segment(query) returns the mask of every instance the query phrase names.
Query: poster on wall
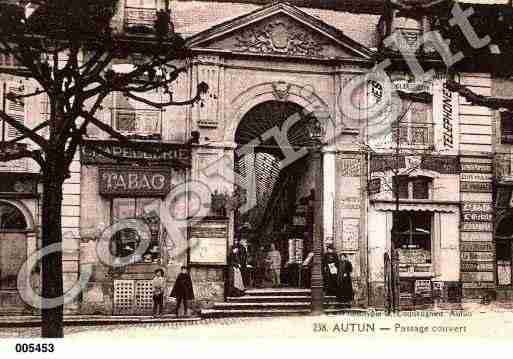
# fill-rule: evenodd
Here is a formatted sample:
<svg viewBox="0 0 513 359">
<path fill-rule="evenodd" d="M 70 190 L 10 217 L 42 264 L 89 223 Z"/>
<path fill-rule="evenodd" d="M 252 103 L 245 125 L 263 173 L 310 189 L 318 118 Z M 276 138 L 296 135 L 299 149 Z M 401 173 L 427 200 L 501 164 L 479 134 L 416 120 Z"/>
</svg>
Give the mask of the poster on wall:
<svg viewBox="0 0 513 359">
<path fill-rule="evenodd" d="M 359 240 L 360 228 L 360 224 L 359 219 L 353 218 L 344 218 L 342 221 L 342 230 L 341 247 L 340 247 L 342 251 L 354 251 L 358 250 L 359 246 L 358 244 Z"/>
<path fill-rule="evenodd" d="M 458 131 L 459 125 L 458 102 L 458 94 L 447 89 L 445 76 L 438 76 L 433 82 L 433 119 L 435 130 L 435 150 L 445 154 L 457 154 L 459 145 L 459 135 Z"/>
<path fill-rule="evenodd" d="M 227 265 L 227 258 L 228 224 L 226 220 L 210 220 L 208 221 L 202 221 L 192 226 L 190 230 L 190 264 L 213 265 Z"/>
</svg>

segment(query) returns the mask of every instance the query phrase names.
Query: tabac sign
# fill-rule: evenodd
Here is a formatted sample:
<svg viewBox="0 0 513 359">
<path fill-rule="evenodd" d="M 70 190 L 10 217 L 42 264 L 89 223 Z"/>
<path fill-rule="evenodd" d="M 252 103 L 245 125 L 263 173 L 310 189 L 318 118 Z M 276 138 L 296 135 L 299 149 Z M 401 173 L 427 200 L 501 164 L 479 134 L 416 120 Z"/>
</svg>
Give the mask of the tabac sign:
<svg viewBox="0 0 513 359">
<path fill-rule="evenodd" d="M 112 196 L 165 196 L 171 190 L 171 171 L 167 168 L 143 167 L 139 168 L 135 167 L 103 167 L 99 169 L 99 191 L 101 195 Z"/>
</svg>

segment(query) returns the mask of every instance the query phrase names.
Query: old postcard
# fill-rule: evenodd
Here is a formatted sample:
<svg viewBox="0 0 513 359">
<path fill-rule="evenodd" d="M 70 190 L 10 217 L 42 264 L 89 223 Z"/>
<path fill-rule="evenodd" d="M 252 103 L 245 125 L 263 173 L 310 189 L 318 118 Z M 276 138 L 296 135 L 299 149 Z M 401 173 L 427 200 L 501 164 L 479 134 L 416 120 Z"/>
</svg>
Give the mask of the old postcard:
<svg viewBox="0 0 513 359">
<path fill-rule="evenodd" d="M 341 340 L 408 342 L 407 338 L 438 342 L 481 339 L 504 341 L 513 338 L 513 170 L 513 2 L 506 0 L 339 0 L 335 1 L 207 0 L 0 0 L 0 344 L 7 355 L 59 355 L 69 343 L 116 347 L 113 337 L 134 344 L 146 341 L 211 339 L 205 346 L 218 342 L 257 339 L 271 342 Z"/>
</svg>

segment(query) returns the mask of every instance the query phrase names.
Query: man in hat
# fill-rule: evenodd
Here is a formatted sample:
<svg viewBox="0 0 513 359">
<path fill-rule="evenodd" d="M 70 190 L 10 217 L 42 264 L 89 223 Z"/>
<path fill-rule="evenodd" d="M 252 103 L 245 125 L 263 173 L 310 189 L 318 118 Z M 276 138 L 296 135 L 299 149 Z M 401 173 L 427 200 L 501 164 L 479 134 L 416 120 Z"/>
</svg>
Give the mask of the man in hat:
<svg viewBox="0 0 513 359">
<path fill-rule="evenodd" d="M 176 280 L 171 293 L 170 296 L 176 298 L 176 316 L 178 317 L 180 305 L 183 301 L 184 311 L 184 315 L 187 316 L 187 301 L 194 299 L 194 295 L 192 281 L 186 266 L 182 266 L 181 271 Z"/>
<path fill-rule="evenodd" d="M 325 281 L 327 294 L 337 296 L 337 299 L 342 300 L 341 295 L 339 283 L 340 263 L 337 254 L 335 253 L 333 244 L 331 243 L 327 245 L 325 254 L 324 255 L 322 263 L 324 279 Z"/>
</svg>

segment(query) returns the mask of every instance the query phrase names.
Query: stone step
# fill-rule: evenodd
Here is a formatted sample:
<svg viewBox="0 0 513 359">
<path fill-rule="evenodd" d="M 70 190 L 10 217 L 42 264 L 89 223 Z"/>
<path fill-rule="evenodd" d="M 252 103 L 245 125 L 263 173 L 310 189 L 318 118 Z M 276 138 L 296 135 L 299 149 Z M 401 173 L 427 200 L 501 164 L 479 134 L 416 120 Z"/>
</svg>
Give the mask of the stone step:
<svg viewBox="0 0 513 359">
<path fill-rule="evenodd" d="M 311 311 L 308 307 L 307 309 L 227 309 L 223 310 L 213 309 L 205 309 L 201 310 L 201 316 L 204 318 L 211 318 L 234 317 L 257 317 L 280 316 L 305 315 L 309 315 Z M 349 311 L 347 309 L 326 309 L 324 314 L 338 314 Z"/>
<path fill-rule="evenodd" d="M 310 295 L 311 292 L 310 289 L 292 288 L 252 288 L 254 289 L 249 289 L 245 291 L 245 296 L 301 296 Z"/>
<path fill-rule="evenodd" d="M 226 302 L 307 302 L 311 300 L 311 297 L 307 295 L 292 295 L 288 296 L 278 295 L 247 295 L 239 297 L 228 297 Z"/>
<path fill-rule="evenodd" d="M 228 303 L 270 303 L 268 304 L 277 303 L 287 303 L 304 302 L 311 303 L 311 296 L 243 296 L 241 297 L 228 297 L 226 301 Z M 335 296 L 325 296 L 324 299 L 325 304 L 334 304 L 339 303 Z"/>
</svg>

